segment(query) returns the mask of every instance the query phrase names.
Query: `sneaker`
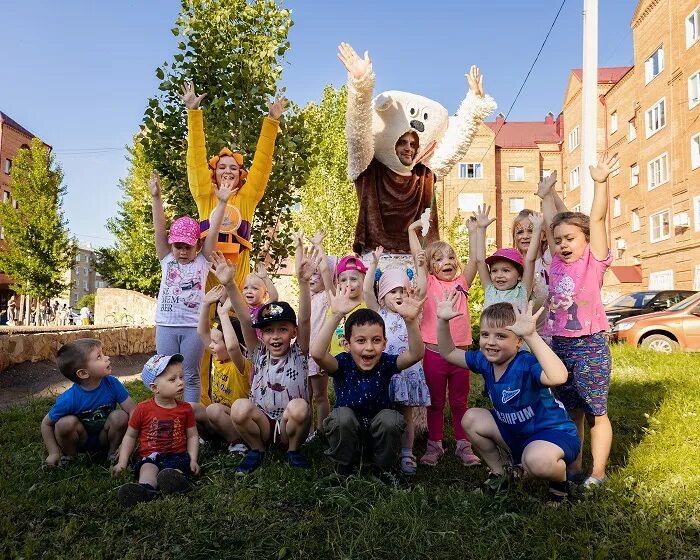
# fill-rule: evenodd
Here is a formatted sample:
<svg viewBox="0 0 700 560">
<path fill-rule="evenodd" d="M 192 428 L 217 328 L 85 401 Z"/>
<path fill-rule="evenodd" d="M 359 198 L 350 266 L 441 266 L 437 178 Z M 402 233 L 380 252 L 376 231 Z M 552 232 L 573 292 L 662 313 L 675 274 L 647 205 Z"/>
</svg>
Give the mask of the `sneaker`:
<svg viewBox="0 0 700 560">
<path fill-rule="evenodd" d="M 420 458 L 420 463 L 424 465 L 433 466 L 437 465 L 438 461 L 444 454 L 444 450 L 441 442 L 434 441 L 428 440 L 425 454 Z"/>
<path fill-rule="evenodd" d="M 458 459 L 466 466 L 476 466 L 481 464 L 481 461 L 479 457 L 475 455 L 472 449 L 471 444 L 468 440 L 458 440 L 455 453 Z"/>
<path fill-rule="evenodd" d="M 234 443 L 228 445 L 228 453 L 232 455 L 239 455 L 243 456 L 246 455 L 249 449 L 244 443 L 239 443 L 233 444 Z"/>
<path fill-rule="evenodd" d="M 286 462 L 292 467 L 298 469 L 309 469 L 310 465 L 304 457 L 299 451 L 288 451 L 286 454 Z"/>
<path fill-rule="evenodd" d="M 311 431 L 308 435 L 305 441 L 305 445 L 311 443 L 318 438 L 318 431 Z"/>
<path fill-rule="evenodd" d="M 188 492 L 194 488 L 192 484 L 184 474 L 184 473 L 179 470 L 171 468 L 166 468 L 158 472 L 157 481 L 158 487 L 163 494 L 180 494 Z"/>
<path fill-rule="evenodd" d="M 238 466 L 234 472 L 238 475 L 242 475 L 251 473 L 261 466 L 264 459 L 265 453 L 264 451 L 250 449 L 246 454 L 242 462 Z"/>
<path fill-rule="evenodd" d="M 136 483 L 128 483 L 118 487 L 117 492 L 118 501 L 122 507 L 129 508 L 133 507 L 139 503 L 149 501 L 157 496 L 158 492 L 142 484 Z"/>
<path fill-rule="evenodd" d="M 546 501 L 546 505 L 554 507 L 559 507 L 561 504 L 566 502 L 570 499 L 571 495 L 570 485 L 568 481 L 561 482 L 550 482 L 549 484 L 548 497 Z"/>
<path fill-rule="evenodd" d="M 416 457 L 410 452 L 406 454 L 402 454 L 400 458 L 400 468 L 402 473 L 410 476 L 415 475 L 417 471 Z"/>
<path fill-rule="evenodd" d="M 582 486 L 585 488 L 595 488 L 599 487 L 603 485 L 605 481 L 605 477 L 602 479 L 593 476 L 589 476 L 583 481 Z"/>
</svg>

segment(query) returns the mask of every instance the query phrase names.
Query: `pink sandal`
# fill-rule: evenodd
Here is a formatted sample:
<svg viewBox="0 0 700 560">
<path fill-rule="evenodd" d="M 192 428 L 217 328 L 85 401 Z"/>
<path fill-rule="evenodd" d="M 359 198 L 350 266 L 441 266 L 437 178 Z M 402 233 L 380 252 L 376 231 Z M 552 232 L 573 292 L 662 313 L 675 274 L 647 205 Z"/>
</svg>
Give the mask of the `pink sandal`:
<svg viewBox="0 0 700 560">
<path fill-rule="evenodd" d="M 420 458 L 420 463 L 424 465 L 433 466 L 437 465 L 439 459 L 443 456 L 445 452 L 442 446 L 442 443 L 440 442 L 428 440 L 425 454 Z"/>
<path fill-rule="evenodd" d="M 455 453 L 459 460 L 466 466 L 473 466 L 480 465 L 481 461 L 479 457 L 475 455 L 472 449 L 471 444 L 468 440 L 458 440 Z"/>
</svg>

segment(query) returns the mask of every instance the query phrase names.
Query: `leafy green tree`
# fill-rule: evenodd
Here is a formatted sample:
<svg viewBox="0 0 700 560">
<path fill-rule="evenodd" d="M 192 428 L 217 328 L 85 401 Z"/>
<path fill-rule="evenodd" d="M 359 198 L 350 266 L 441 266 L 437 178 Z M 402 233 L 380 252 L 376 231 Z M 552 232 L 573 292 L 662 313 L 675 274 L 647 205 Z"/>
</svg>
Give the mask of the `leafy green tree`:
<svg viewBox="0 0 700 560">
<path fill-rule="evenodd" d="M 198 91 L 208 93 L 203 103 L 208 151 L 212 154 L 227 146 L 242 152 L 249 166 L 256 146 L 263 116 L 267 114 L 267 101 L 277 93 L 277 83 L 281 76 L 283 57 L 289 48 L 288 33 L 292 23 L 290 10 L 280 8 L 273 0 L 182 0 L 181 12 L 171 32 L 180 39 L 175 56 L 156 70 L 160 93 L 148 101 L 143 123 L 145 155 L 171 187 L 164 187 L 164 195 L 169 196 L 178 213 L 196 216 L 196 209 L 188 189 L 186 175 L 186 111 L 180 98 L 180 87 L 186 81 L 194 81 Z M 254 256 L 266 244 L 272 256 L 278 259 L 286 256 L 291 248 L 291 230 L 279 226 L 289 221 L 291 209 L 297 201 L 296 190 L 303 182 L 306 174 L 305 138 L 302 119 L 293 107 L 283 119 L 276 144 L 273 171 L 264 197 L 258 206 L 253 226 Z"/>
<path fill-rule="evenodd" d="M 134 290 L 153 296 L 157 295 L 160 283 L 161 271 L 154 243 L 151 198 L 148 182 L 153 167 L 146 159 L 142 143 L 137 137 L 129 151 L 130 169 L 127 177 L 120 182 L 120 187 L 123 191 L 123 197 L 119 204 L 118 216 L 109 219 L 106 226 L 116 239 L 114 247 L 102 248 L 96 251 L 96 267 L 99 273 L 114 287 Z M 166 214 L 169 209 L 172 219 L 172 208 L 166 205 Z"/>
<path fill-rule="evenodd" d="M 86 306 L 94 313 L 95 304 L 95 300 L 96 294 L 92 293 L 90 294 L 85 294 L 77 303 L 77 308 L 80 309 Z"/>
<path fill-rule="evenodd" d="M 300 210 L 294 213 L 295 226 L 305 231 L 307 235 L 313 235 L 315 229 L 323 229 L 327 234 L 324 245 L 328 254 L 343 255 L 351 252 L 358 212 L 358 202 L 354 186 L 347 176 L 347 148 L 345 132 L 345 116 L 347 100 L 347 94 L 345 86 L 338 90 L 329 85 L 324 88 L 323 96 L 319 104 L 309 103 L 302 111 L 307 134 L 312 146 L 309 155 L 309 174 L 300 191 Z"/>
<path fill-rule="evenodd" d="M 8 201 L 0 206 L 0 223 L 3 229 L 6 247 L 0 254 L 0 268 L 12 277 L 14 281 L 12 288 L 19 293 L 38 298 L 45 299 L 57 297 L 67 289 L 68 285 L 64 278 L 65 271 L 72 267 L 77 250 L 77 243 L 70 237 L 63 211 L 62 204 L 66 189 L 62 184 L 63 174 L 60 166 L 55 163 L 54 157 L 40 139 L 33 138 L 30 149 L 20 149 L 13 161 L 11 180 L 12 195 L 16 202 L 16 207 Z"/>
</svg>

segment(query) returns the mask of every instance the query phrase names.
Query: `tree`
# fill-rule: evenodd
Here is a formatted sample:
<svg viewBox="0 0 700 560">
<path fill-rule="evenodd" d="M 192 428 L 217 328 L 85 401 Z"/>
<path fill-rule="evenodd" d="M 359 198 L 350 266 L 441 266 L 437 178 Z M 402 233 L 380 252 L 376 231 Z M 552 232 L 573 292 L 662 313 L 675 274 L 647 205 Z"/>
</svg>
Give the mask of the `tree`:
<svg viewBox="0 0 700 560">
<path fill-rule="evenodd" d="M 282 70 L 280 63 L 290 45 L 287 36 L 292 23 L 290 10 L 282 9 L 272 0 L 182 0 L 182 9 L 172 33 L 180 38 L 177 55 L 156 70 L 161 93 L 149 100 L 143 120 L 144 137 L 143 143 L 147 159 L 169 183 L 170 189 L 164 187 L 164 194 L 170 198 L 178 213 L 196 216 L 196 209 L 189 192 L 186 177 L 186 112 L 179 97 L 181 84 L 192 79 L 199 90 L 207 93 L 204 103 L 207 145 L 211 154 L 226 146 L 241 151 L 250 165 L 255 149 L 263 116 L 267 113 L 267 103 L 276 93 Z M 275 163 L 265 196 L 258 206 L 253 225 L 254 255 L 267 243 L 272 255 L 278 259 L 286 256 L 291 248 L 291 230 L 278 227 L 288 221 L 292 207 L 297 202 L 296 191 L 306 176 L 306 160 L 303 121 L 294 107 L 283 120 L 275 151 Z"/>
<path fill-rule="evenodd" d="M 0 218 L 7 247 L 0 254 L 0 268 L 14 279 L 12 288 L 18 293 L 44 299 L 57 297 L 69 287 L 64 278 L 65 271 L 72 267 L 77 250 L 77 243 L 70 237 L 61 204 L 67 188 L 62 184 L 63 174 L 60 166 L 55 163 L 53 155 L 40 139 L 33 138 L 30 149 L 20 149 L 14 158 L 11 179 L 12 194 L 17 206 L 8 202 L 0 205 Z"/>
<path fill-rule="evenodd" d="M 323 229 L 327 234 L 324 244 L 327 254 L 344 255 L 351 252 L 358 212 L 358 202 L 354 186 L 347 176 L 347 148 L 345 132 L 345 118 L 347 95 L 345 86 L 338 90 L 329 85 L 324 88 L 323 96 L 319 104 L 309 103 L 302 111 L 306 133 L 312 145 L 309 155 L 309 174 L 301 189 L 300 198 L 300 210 L 294 214 L 295 226 L 305 231 L 308 235 L 313 235 L 315 229 Z"/>
<path fill-rule="evenodd" d="M 94 313 L 96 293 L 92 293 L 90 294 L 85 294 L 77 303 L 77 309 L 81 309 L 86 306 L 89 308 L 92 313 Z"/>
<path fill-rule="evenodd" d="M 161 276 L 161 270 L 155 250 L 151 200 L 148 182 L 153 167 L 146 159 L 142 143 L 137 136 L 129 151 L 130 169 L 127 178 L 119 182 L 124 194 L 119 204 L 118 216 L 108 219 L 106 227 L 114 235 L 116 242 L 113 247 L 97 249 L 96 254 L 96 269 L 114 287 L 134 290 L 153 296 L 158 294 Z M 166 214 L 170 209 L 172 219 L 172 208 L 166 205 Z"/>
</svg>

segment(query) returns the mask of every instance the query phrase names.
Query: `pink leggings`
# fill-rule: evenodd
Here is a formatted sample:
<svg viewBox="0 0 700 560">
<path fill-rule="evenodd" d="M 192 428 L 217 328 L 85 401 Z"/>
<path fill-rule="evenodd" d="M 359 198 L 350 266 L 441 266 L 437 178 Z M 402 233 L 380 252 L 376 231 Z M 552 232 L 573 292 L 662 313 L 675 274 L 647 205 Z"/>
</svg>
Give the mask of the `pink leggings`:
<svg viewBox="0 0 700 560">
<path fill-rule="evenodd" d="M 446 402 L 446 391 L 449 387 L 449 401 L 456 440 L 469 439 L 461 425 L 461 421 L 467 409 L 470 387 L 470 374 L 469 370 L 451 364 L 436 351 L 426 348 L 423 363 L 426 381 L 430 393 L 431 405 L 427 407 L 428 438 L 433 441 L 442 441 L 444 429 L 444 410 Z"/>
</svg>

